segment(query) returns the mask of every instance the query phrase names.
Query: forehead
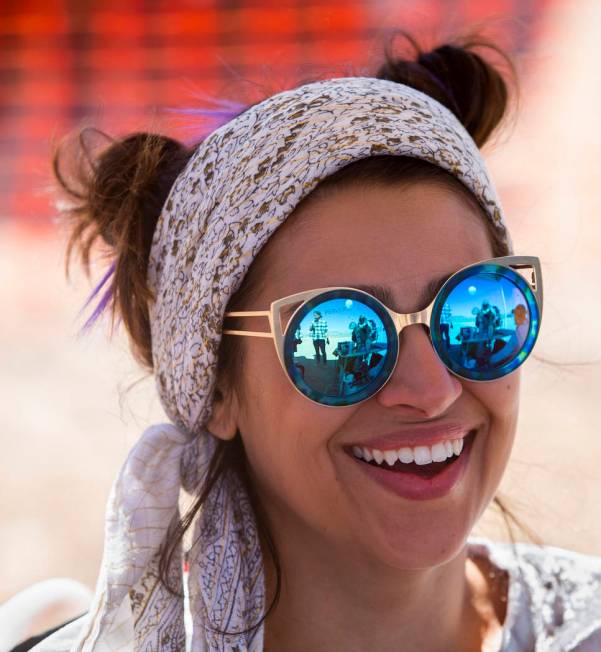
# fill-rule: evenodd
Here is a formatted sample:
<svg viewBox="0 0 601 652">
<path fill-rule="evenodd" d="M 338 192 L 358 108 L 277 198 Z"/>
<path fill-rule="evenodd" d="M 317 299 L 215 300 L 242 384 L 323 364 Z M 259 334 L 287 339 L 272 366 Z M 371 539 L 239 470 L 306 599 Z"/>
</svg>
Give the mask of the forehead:
<svg viewBox="0 0 601 652">
<path fill-rule="evenodd" d="M 423 182 L 405 186 L 378 185 L 345 187 L 301 205 L 275 233 L 264 248 L 269 262 L 264 288 L 269 301 L 298 292 L 319 287 L 378 285 L 391 290 L 392 308 L 409 310 L 408 306 L 424 299 L 424 288 L 431 287 L 440 279 L 469 264 L 492 257 L 492 250 L 484 219 L 472 205 L 459 193 L 439 184 Z"/>
</svg>

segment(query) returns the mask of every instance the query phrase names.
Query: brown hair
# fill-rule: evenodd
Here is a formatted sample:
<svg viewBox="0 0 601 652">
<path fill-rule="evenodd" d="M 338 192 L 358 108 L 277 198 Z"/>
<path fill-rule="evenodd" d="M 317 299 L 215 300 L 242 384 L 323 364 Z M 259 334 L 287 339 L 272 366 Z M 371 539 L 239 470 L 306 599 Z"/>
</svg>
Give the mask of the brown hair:
<svg viewBox="0 0 601 652">
<path fill-rule="evenodd" d="M 52 161 L 55 176 L 72 203 L 60 213 L 67 221 L 70 235 L 66 252 L 66 275 L 74 251 L 78 251 L 88 278 L 90 274 L 90 253 L 95 243 L 102 246 L 114 265 L 114 272 L 106 302 L 110 309 L 112 329 L 118 314 L 124 322 L 135 358 L 150 373 L 153 369 L 150 335 L 148 302 L 152 297 L 146 279 L 149 250 L 156 223 L 171 186 L 194 152 L 195 146 L 188 147 L 171 138 L 153 133 L 134 133 L 120 140 L 86 127 L 78 132 L 71 143 L 69 134 L 57 145 Z M 486 143 L 508 112 L 508 83 L 496 68 L 474 50 L 485 46 L 503 57 L 515 81 L 515 69 L 508 55 L 495 45 L 481 38 L 464 37 L 424 52 L 408 33 L 398 30 L 414 51 L 404 58 L 392 53 L 393 36 L 385 50 L 384 60 L 373 76 L 409 85 L 435 98 L 456 115 L 480 148 Z M 506 246 L 471 192 L 453 176 L 441 168 L 420 159 L 398 156 L 377 156 L 352 162 L 320 183 L 302 203 L 344 184 L 371 183 L 393 184 L 426 181 L 446 184 L 459 192 L 480 211 L 490 234 L 491 244 L 495 256 L 508 255 Z M 227 473 L 236 473 L 246 487 L 256 515 L 258 527 L 273 557 L 277 579 L 275 596 L 267 612 L 254 627 L 258 626 L 278 603 L 281 585 L 281 571 L 278 556 L 261 507 L 249 478 L 241 435 L 238 431 L 234 440 L 219 440 L 199 495 L 183 518 L 171 526 L 160 552 L 160 579 L 173 594 L 182 595 L 177 588 L 169 586 L 168 573 L 174 551 L 215 484 Z M 242 376 L 244 364 L 244 338 L 223 337 L 219 348 L 217 375 L 231 385 Z M 255 294 L 265 273 L 266 256 L 258 256 L 252 263 L 238 290 L 229 300 L 226 311 L 241 310 Z M 508 508 L 505 500 L 495 496 L 494 501 L 504 518 L 511 540 L 515 542 L 511 521 L 517 524 L 531 540 L 538 539 Z M 60 170 L 62 141 L 67 142 L 67 151 L 77 156 L 68 181 Z M 91 152 L 85 136 L 96 133 L 108 139 L 111 143 L 97 152 Z"/>
</svg>

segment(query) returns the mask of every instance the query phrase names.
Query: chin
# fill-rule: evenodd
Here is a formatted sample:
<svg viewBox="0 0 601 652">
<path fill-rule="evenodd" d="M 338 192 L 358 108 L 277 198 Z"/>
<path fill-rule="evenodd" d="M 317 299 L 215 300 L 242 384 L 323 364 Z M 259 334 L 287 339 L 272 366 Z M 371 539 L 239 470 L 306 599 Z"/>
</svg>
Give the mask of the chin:
<svg viewBox="0 0 601 652">
<path fill-rule="evenodd" d="M 381 532 L 377 541 L 373 538 L 362 546 L 365 553 L 373 559 L 388 567 L 400 570 L 415 570 L 439 566 L 449 562 L 462 552 L 473 525 L 466 523 L 455 523 L 454 525 L 435 528 L 424 523 L 421 528 L 411 527 L 406 521 L 397 528 L 391 528 L 389 523 Z M 413 535 L 408 533 L 413 529 Z M 368 533 L 363 531 L 363 535 Z"/>
</svg>

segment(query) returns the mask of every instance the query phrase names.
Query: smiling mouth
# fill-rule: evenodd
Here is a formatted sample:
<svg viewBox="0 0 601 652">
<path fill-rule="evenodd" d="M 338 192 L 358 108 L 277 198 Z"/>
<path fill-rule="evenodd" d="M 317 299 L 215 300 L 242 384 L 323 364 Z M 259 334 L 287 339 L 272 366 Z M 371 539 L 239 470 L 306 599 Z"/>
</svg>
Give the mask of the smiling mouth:
<svg viewBox="0 0 601 652">
<path fill-rule="evenodd" d="M 461 456 L 466 454 L 470 448 L 476 435 L 476 430 L 474 429 L 467 434 L 463 441 L 463 447 L 459 455 L 454 454 L 444 461 L 438 462 L 432 462 L 425 464 L 418 464 L 415 462 L 406 463 L 398 459 L 390 466 L 384 459 L 380 464 L 374 459 L 368 461 L 358 457 L 350 450 L 345 451 L 352 456 L 357 462 L 365 464 L 393 473 L 399 473 L 427 478 L 433 477 L 440 473 L 445 469 L 457 463 Z"/>
</svg>

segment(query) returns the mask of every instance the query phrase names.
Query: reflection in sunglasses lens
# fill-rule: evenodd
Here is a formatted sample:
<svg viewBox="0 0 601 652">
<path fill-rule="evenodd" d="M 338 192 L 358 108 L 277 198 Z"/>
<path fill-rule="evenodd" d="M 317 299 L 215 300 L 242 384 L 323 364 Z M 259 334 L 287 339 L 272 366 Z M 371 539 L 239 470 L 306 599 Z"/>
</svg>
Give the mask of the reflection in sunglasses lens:
<svg viewBox="0 0 601 652">
<path fill-rule="evenodd" d="M 468 377 L 472 372 L 475 379 L 483 375 L 493 377 L 503 375 L 502 371 L 520 355 L 529 339 L 531 328 L 531 316 L 530 303 L 520 288 L 505 276 L 482 272 L 463 279 L 450 291 L 441 309 L 439 325 L 439 336 L 440 346 L 455 370 L 463 370 Z"/>
<path fill-rule="evenodd" d="M 288 328 L 287 349 L 287 365 L 297 387 L 303 392 L 322 403 L 334 405 L 349 405 L 365 398 L 376 391 L 387 377 L 391 355 L 393 364 L 396 357 L 396 343 L 390 323 L 387 327 L 378 311 L 359 298 L 360 294 L 335 291 L 336 297 L 303 306 L 301 313 L 294 316 Z"/>
</svg>

